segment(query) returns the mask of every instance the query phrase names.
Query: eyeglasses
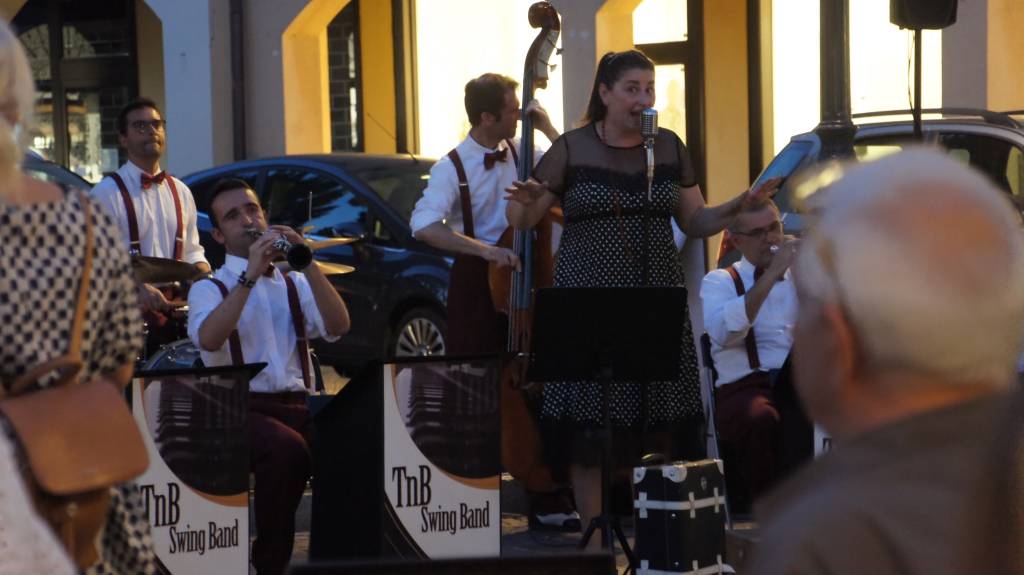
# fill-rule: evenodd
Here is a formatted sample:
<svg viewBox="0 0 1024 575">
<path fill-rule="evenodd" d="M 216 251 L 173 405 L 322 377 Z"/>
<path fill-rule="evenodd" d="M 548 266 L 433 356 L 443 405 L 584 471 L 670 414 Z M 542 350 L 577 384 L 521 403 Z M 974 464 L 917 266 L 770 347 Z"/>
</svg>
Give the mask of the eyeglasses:
<svg viewBox="0 0 1024 575">
<path fill-rule="evenodd" d="M 731 232 L 737 235 L 740 235 L 762 239 L 766 239 L 770 235 L 775 235 L 780 234 L 782 230 L 782 223 L 778 220 L 768 226 L 747 231 L 737 231 Z"/>
<path fill-rule="evenodd" d="M 151 120 L 147 121 L 143 120 L 137 120 L 130 123 L 131 128 L 137 132 L 143 134 L 147 133 L 151 130 L 155 132 L 160 132 L 164 130 L 166 124 L 165 120 L 159 119 L 155 120 Z"/>
</svg>

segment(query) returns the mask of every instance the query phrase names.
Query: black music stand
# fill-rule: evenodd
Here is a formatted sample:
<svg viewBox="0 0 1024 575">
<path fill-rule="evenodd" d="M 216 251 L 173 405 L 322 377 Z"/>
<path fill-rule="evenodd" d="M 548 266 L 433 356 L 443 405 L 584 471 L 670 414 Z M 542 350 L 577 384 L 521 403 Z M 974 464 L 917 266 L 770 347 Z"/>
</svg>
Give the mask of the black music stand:
<svg viewBox="0 0 1024 575">
<path fill-rule="evenodd" d="M 637 381 L 643 386 L 652 381 L 673 380 L 677 378 L 687 303 L 686 290 L 680 287 L 640 287 L 636 288 L 544 288 L 537 291 L 530 360 L 527 375 L 529 381 L 596 381 L 601 385 L 604 449 L 601 468 L 602 513 L 587 526 L 579 547 L 584 548 L 595 529 L 602 529 L 602 549 L 612 549 L 614 531 L 632 568 L 634 559 L 617 518 L 610 514 L 612 430 L 608 398 L 612 381 Z"/>
</svg>

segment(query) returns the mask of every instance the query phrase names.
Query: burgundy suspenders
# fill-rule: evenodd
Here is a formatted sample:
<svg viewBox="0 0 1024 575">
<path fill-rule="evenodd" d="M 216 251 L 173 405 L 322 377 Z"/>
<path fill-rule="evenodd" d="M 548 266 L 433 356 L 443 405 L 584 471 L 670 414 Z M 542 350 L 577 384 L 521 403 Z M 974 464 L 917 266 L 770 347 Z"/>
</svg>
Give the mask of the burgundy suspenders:
<svg viewBox="0 0 1024 575">
<path fill-rule="evenodd" d="M 301 367 L 304 386 L 310 390 L 309 349 L 305 329 L 305 322 L 298 295 L 297 289 L 293 280 L 289 275 L 285 273 L 284 277 L 287 285 L 289 306 L 296 336 L 296 346 L 298 354 L 298 359 Z M 244 363 L 239 335 L 236 328 L 229 337 L 229 346 L 233 365 L 240 365 Z M 218 287 L 223 298 L 228 297 L 229 291 L 225 284 L 216 278 L 208 278 Z"/>
<path fill-rule="evenodd" d="M 296 345 L 304 383 L 307 390 L 310 389 L 309 359 L 308 342 L 306 335 L 304 316 L 302 310 L 296 286 L 293 280 L 289 274 L 284 274 L 287 287 L 289 304 L 292 319 L 296 337 Z"/>
<path fill-rule="evenodd" d="M 229 346 L 233 365 L 242 365 L 244 361 L 239 335 L 237 329 L 233 329 L 229 337 Z M 223 282 L 213 277 L 208 277 L 219 289 L 223 298 L 227 298 L 229 293 L 228 289 Z"/>
<path fill-rule="evenodd" d="M 463 223 L 463 233 L 470 238 L 475 238 L 474 229 L 473 216 L 471 207 L 470 192 L 468 182 L 464 168 L 456 149 L 452 149 L 448 154 L 455 168 L 458 177 Z"/>
<path fill-rule="evenodd" d="M 475 233 L 470 195 L 470 190 L 465 170 L 457 149 L 452 149 L 447 155 L 452 162 L 457 174 L 463 220 L 463 234 L 469 237 L 475 238 Z M 506 139 L 505 141 L 512 156 L 514 164 L 518 166 L 518 155 L 511 139 Z"/>
<path fill-rule="evenodd" d="M 749 365 L 752 369 L 757 370 L 762 366 L 758 355 L 753 325 L 751 325 L 745 338 L 745 342 Z M 734 282 L 736 291 L 738 296 L 743 296 L 745 293 L 745 288 L 737 270 L 731 265 L 726 268 Z"/>
<path fill-rule="evenodd" d="M 126 215 L 129 228 L 130 248 L 130 253 L 134 255 L 142 255 L 137 216 L 134 207 L 134 203 L 131 198 L 124 180 L 115 172 L 110 175 L 117 185 L 126 211 Z M 181 200 L 173 178 L 169 174 L 164 177 L 171 190 L 176 212 L 176 222 L 174 260 L 181 260 L 183 255 L 184 238 L 183 221 L 183 214 Z"/>
</svg>

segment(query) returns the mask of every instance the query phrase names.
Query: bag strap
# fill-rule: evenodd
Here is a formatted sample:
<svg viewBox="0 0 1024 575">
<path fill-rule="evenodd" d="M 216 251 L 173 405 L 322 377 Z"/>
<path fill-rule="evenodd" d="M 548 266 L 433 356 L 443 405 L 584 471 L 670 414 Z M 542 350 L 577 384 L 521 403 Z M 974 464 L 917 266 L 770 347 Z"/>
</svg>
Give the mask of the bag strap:
<svg viewBox="0 0 1024 575">
<path fill-rule="evenodd" d="M 301 368 L 304 385 L 308 391 L 310 387 L 309 352 L 308 339 L 306 335 L 305 326 L 304 315 L 302 311 L 297 288 L 290 274 L 284 274 L 285 281 L 287 286 L 289 305 L 291 309 L 291 314 L 295 331 L 297 353 Z"/>
<path fill-rule="evenodd" d="M 460 192 L 460 196 L 463 224 L 463 234 L 471 238 L 475 238 L 475 234 L 469 184 L 463 164 L 459 155 L 456 149 L 453 149 L 447 154 L 455 168 L 458 179 L 458 187 Z"/>
<path fill-rule="evenodd" d="M 87 196 L 82 191 L 77 191 L 76 195 L 84 216 L 85 238 L 83 265 L 76 301 L 76 306 L 72 324 L 70 345 L 66 354 L 55 359 L 43 362 L 29 369 L 13 381 L 8 393 L 0 385 L 0 398 L 9 395 L 13 396 L 21 393 L 48 373 L 55 371 L 60 374 L 54 385 L 60 385 L 73 382 L 83 366 L 81 348 L 85 315 L 87 310 L 89 286 L 93 259 L 93 244 L 94 246 L 91 204 Z"/>
<path fill-rule="evenodd" d="M 755 338 L 753 324 L 751 324 L 746 337 L 745 342 L 749 366 L 754 370 L 758 370 L 761 366 Z M 746 291 L 738 272 L 734 266 L 728 266 L 726 269 L 732 278 L 734 283 L 737 295 L 741 297 L 746 293 Z"/>
<path fill-rule="evenodd" d="M 234 328 L 229 337 L 229 348 L 233 365 L 238 366 L 243 365 L 244 361 L 240 339 L 237 328 Z M 216 278 L 212 277 L 207 278 L 216 285 L 221 293 L 222 298 L 226 299 L 229 294 L 229 290 L 223 282 Z"/>
</svg>

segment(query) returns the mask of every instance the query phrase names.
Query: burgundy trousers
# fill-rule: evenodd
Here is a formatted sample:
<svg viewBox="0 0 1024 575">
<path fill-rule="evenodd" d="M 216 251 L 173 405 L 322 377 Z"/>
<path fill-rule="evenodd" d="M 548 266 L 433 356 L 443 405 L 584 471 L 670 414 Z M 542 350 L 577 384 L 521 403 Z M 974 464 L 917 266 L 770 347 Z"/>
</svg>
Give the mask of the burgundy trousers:
<svg viewBox="0 0 1024 575">
<path fill-rule="evenodd" d="M 252 546 L 252 561 L 258 575 L 279 575 L 284 573 L 291 557 L 295 533 L 295 514 L 312 470 L 312 420 L 306 402 L 306 394 L 302 392 L 269 394 L 255 393 L 250 395 L 249 420 L 250 468 L 255 477 L 254 503 L 257 537 Z"/>
<path fill-rule="evenodd" d="M 447 355 L 473 355 L 494 354 L 502 352 L 505 348 L 508 321 L 506 316 L 494 309 L 489 286 L 489 275 L 488 262 L 482 258 L 468 255 L 458 255 L 455 259 L 451 272 L 447 300 Z"/>
<path fill-rule="evenodd" d="M 762 494 L 775 480 L 778 437 L 781 419 L 774 399 L 768 373 L 756 372 L 734 382 L 723 385 L 715 389 L 715 423 L 720 440 L 736 457 L 735 463 L 745 480 L 750 501 Z"/>
</svg>

